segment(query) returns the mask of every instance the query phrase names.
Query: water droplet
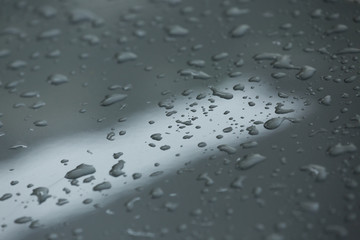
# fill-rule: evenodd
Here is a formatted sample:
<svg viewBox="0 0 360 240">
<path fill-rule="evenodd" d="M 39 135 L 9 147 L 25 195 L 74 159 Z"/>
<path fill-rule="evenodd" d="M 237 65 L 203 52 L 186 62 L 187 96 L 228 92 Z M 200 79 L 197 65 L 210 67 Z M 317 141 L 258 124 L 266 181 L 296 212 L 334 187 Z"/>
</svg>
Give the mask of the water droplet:
<svg viewBox="0 0 360 240">
<path fill-rule="evenodd" d="M 58 86 L 59 85 L 69 82 L 69 81 L 68 77 L 62 74 L 54 74 L 49 76 L 47 81 L 52 85 Z"/>
<path fill-rule="evenodd" d="M 227 92 L 221 91 L 217 89 L 214 87 L 210 87 L 210 88 L 212 91 L 214 96 L 217 96 L 221 98 L 226 99 L 228 100 L 233 98 L 233 94 Z"/>
<path fill-rule="evenodd" d="M 326 180 L 328 174 L 326 168 L 322 166 L 314 164 L 308 164 L 310 165 L 306 165 L 300 168 L 300 170 L 309 172 L 316 180 L 317 181 L 322 181 Z"/>
<path fill-rule="evenodd" d="M 122 52 L 117 54 L 116 55 L 116 59 L 119 64 L 127 62 L 136 60 L 138 57 L 135 53 L 131 52 Z"/>
<path fill-rule="evenodd" d="M 38 109 L 46 105 L 46 103 L 42 101 L 37 101 L 39 102 L 35 102 L 31 107 L 33 109 Z"/>
<path fill-rule="evenodd" d="M 335 144 L 337 145 L 332 146 L 328 149 L 328 153 L 332 156 L 337 156 L 348 153 L 352 153 L 356 151 L 357 151 L 357 147 L 352 143 L 351 143 L 344 145 L 340 143 Z"/>
<path fill-rule="evenodd" d="M 195 60 L 191 60 L 187 62 L 189 66 L 200 67 L 205 67 L 206 62 L 203 60 L 197 59 L 193 59 Z"/>
<path fill-rule="evenodd" d="M 33 195 L 37 197 L 39 205 L 40 204 L 44 202 L 49 198 L 52 196 L 50 195 L 49 194 L 49 189 L 45 187 L 40 187 L 33 189 L 31 196 L 32 195 Z"/>
<path fill-rule="evenodd" d="M 0 49 L 0 58 L 6 57 L 6 56 L 10 55 L 11 51 L 8 49 Z"/>
<path fill-rule="evenodd" d="M 70 179 L 75 179 L 79 178 L 83 176 L 92 174 L 96 172 L 96 170 L 92 165 L 82 164 L 81 164 L 76 167 L 76 168 L 72 170 L 67 173 L 66 172 L 65 178 Z"/>
<path fill-rule="evenodd" d="M 142 199 L 139 197 L 135 197 L 125 203 L 125 205 L 128 212 L 129 210 L 129 212 L 133 210 L 135 206 L 135 202 L 139 201 Z"/>
<path fill-rule="evenodd" d="M 257 130 L 256 126 L 252 125 L 254 126 L 247 127 L 246 130 L 248 131 L 249 135 L 258 135 L 259 133 L 258 128 Z"/>
<path fill-rule="evenodd" d="M 16 144 L 18 145 L 14 145 L 9 148 L 11 149 L 15 149 L 13 150 L 20 149 L 25 149 L 29 146 L 22 144 Z"/>
<path fill-rule="evenodd" d="M 82 36 L 81 39 L 82 40 L 85 42 L 86 42 L 91 45 L 95 45 L 100 43 L 100 38 L 97 36 L 93 34 L 86 34 Z M 119 62 L 119 58 L 118 61 L 118 63 L 120 63 L 122 62 Z"/>
<path fill-rule="evenodd" d="M 295 67 L 292 63 L 291 59 L 289 55 L 281 55 L 281 56 L 277 58 L 273 63 L 272 61 L 272 65 L 274 68 L 281 69 L 298 69 L 298 67 Z"/>
<path fill-rule="evenodd" d="M 56 204 L 56 205 L 61 206 L 66 204 L 70 202 L 66 199 L 64 198 L 59 198 Z"/>
<path fill-rule="evenodd" d="M 278 114 L 285 114 L 290 113 L 296 111 L 293 109 L 287 109 L 283 108 L 283 104 L 279 103 L 275 108 L 275 113 Z"/>
<path fill-rule="evenodd" d="M 94 191 L 101 191 L 109 189 L 112 187 L 110 183 L 111 182 L 102 182 L 102 183 L 95 185 L 93 188 Z"/>
<path fill-rule="evenodd" d="M 0 201 L 4 201 L 12 197 L 12 194 L 10 193 L 6 193 L 4 194 L 0 197 Z"/>
<path fill-rule="evenodd" d="M 334 234 L 336 237 L 340 238 L 344 238 L 348 236 L 348 231 L 345 227 L 338 225 L 328 225 L 327 227 L 326 225 L 325 231 L 330 234 Z"/>
<path fill-rule="evenodd" d="M 164 151 L 171 149 L 170 148 L 170 146 L 168 145 L 164 145 L 159 148 Z"/>
<path fill-rule="evenodd" d="M 161 134 L 160 133 L 157 133 L 153 134 L 149 137 L 152 137 L 150 138 L 157 141 L 161 141 L 162 139 Z"/>
<path fill-rule="evenodd" d="M 58 49 L 54 49 L 56 50 L 51 51 L 45 55 L 49 58 L 57 58 L 61 56 L 61 51 Z"/>
<path fill-rule="evenodd" d="M 177 72 L 182 76 L 189 76 L 193 78 L 194 79 L 206 80 L 212 77 L 206 73 L 205 72 L 192 69 L 184 69 Z"/>
<path fill-rule="evenodd" d="M 157 188 L 153 188 L 150 193 L 151 197 L 155 199 L 155 198 L 159 198 L 163 196 L 164 195 L 164 191 L 159 187 L 155 187 Z"/>
<path fill-rule="evenodd" d="M 248 9 L 241 9 L 237 7 L 232 7 L 228 8 L 225 12 L 225 15 L 228 17 L 237 17 L 241 15 L 249 13 L 251 11 Z"/>
<path fill-rule="evenodd" d="M 256 141 L 248 141 L 250 142 L 246 142 L 239 145 L 245 149 L 253 148 L 258 146 L 258 142 Z"/>
<path fill-rule="evenodd" d="M 215 55 L 212 56 L 212 60 L 215 61 L 220 61 L 228 57 L 230 55 L 226 52 L 223 52 L 219 53 Z"/>
<path fill-rule="evenodd" d="M 204 142 L 200 142 L 199 144 L 198 142 L 198 147 L 202 148 L 207 146 L 208 145 Z"/>
<path fill-rule="evenodd" d="M 43 127 L 48 126 L 48 124 L 46 120 L 38 120 L 33 123 L 33 124 L 38 127 Z"/>
<path fill-rule="evenodd" d="M 231 37 L 235 38 L 239 38 L 244 36 L 250 29 L 250 26 L 246 24 L 242 24 L 240 25 L 239 25 L 233 29 L 230 33 Z"/>
<path fill-rule="evenodd" d="M 240 84 L 237 84 L 233 86 L 233 90 L 238 91 L 242 91 L 246 88 L 245 87 L 243 84 L 239 83 Z"/>
<path fill-rule="evenodd" d="M 285 77 L 288 75 L 286 73 L 282 72 L 278 72 L 276 73 L 272 73 L 271 76 L 276 79 L 280 79 Z"/>
<path fill-rule="evenodd" d="M 45 5 L 44 6 L 40 6 L 37 10 L 40 15 L 41 16 L 48 19 L 55 17 L 57 14 L 57 9 L 51 6 Z"/>
<path fill-rule="evenodd" d="M 319 99 L 319 103 L 323 105 L 328 106 L 332 103 L 331 102 L 332 99 L 330 95 L 327 95 L 323 97 L 324 98 Z"/>
<path fill-rule="evenodd" d="M 235 154 L 237 150 L 237 149 L 231 146 L 225 144 L 217 146 L 217 148 L 221 151 L 225 152 L 229 154 Z"/>
<path fill-rule="evenodd" d="M 13 70 L 17 70 L 21 68 L 23 68 L 27 66 L 27 62 L 26 62 L 22 60 L 16 60 L 12 62 L 8 65 L 9 68 Z"/>
<path fill-rule="evenodd" d="M 119 160 L 117 164 L 113 165 L 111 170 L 110 170 L 109 174 L 114 177 L 118 177 L 122 175 L 126 175 L 124 174 L 126 173 L 121 170 L 124 168 L 125 162 L 124 160 Z"/>
<path fill-rule="evenodd" d="M 60 35 L 61 35 L 61 30 L 59 29 L 54 28 L 54 29 L 47 30 L 42 32 L 42 33 L 39 34 L 38 39 L 42 40 L 45 39 L 51 39 L 56 37 Z"/>
<path fill-rule="evenodd" d="M 310 15 L 312 18 L 321 18 L 323 15 L 323 10 L 321 9 L 315 9 L 315 11 L 314 9 Z"/>
<path fill-rule="evenodd" d="M 120 158 L 123 154 L 122 152 L 118 152 L 113 154 L 113 158 L 116 159 Z"/>
<path fill-rule="evenodd" d="M 355 75 L 348 77 L 344 79 L 344 82 L 347 83 L 351 83 L 355 81 L 356 81 L 357 77 L 358 76 Z"/>
<path fill-rule="evenodd" d="M 88 204 L 92 203 L 93 200 L 89 198 L 88 198 L 84 200 L 83 199 L 83 204 Z"/>
<path fill-rule="evenodd" d="M 20 97 L 27 98 L 39 97 L 40 96 L 38 92 L 34 91 L 25 91 L 27 92 L 23 92 L 20 96 Z"/>
<path fill-rule="evenodd" d="M 133 175 L 132 173 L 132 178 L 135 180 L 141 178 L 142 176 L 142 174 L 140 173 L 134 173 Z"/>
<path fill-rule="evenodd" d="M 32 218 L 27 216 L 24 216 L 16 219 L 15 220 L 14 222 L 18 224 L 22 224 L 27 223 L 32 221 Z"/>
<path fill-rule="evenodd" d="M 328 35 L 337 34 L 342 33 L 348 30 L 348 27 L 346 25 L 342 24 L 338 24 L 334 26 L 326 31 L 325 34 Z"/>
<path fill-rule="evenodd" d="M 277 53 L 259 53 L 261 54 L 257 54 L 253 57 L 256 61 L 267 60 L 275 60 L 279 59 L 282 55 Z"/>
<path fill-rule="evenodd" d="M 210 186 L 214 184 L 214 180 L 210 177 L 208 173 L 203 173 L 201 174 L 197 177 L 198 182 L 199 181 L 205 181 L 205 186 Z"/>
<path fill-rule="evenodd" d="M 240 176 L 236 178 L 235 179 L 230 185 L 232 188 L 238 189 L 242 189 L 243 187 L 243 182 L 246 178 L 246 176 Z"/>
<path fill-rule="evenodd" d="M 304 202 L 301 202 L 300 205 L 301 209 L 307 212 L 315 213 L 319 211 L 320 205 L 318 202 L 313 202 L 308 201 Z"/>
<path fill-rule="evenodd" d="M 173 25 L 166 28 L 168 34 L 171 36 L 175 37 L 179 37 L 188 35 L 189 31 L 189 30 L 179 25 Z"/>
<path fill-rule="evenodd" d="M 113 94 L 105 96 L 105 98 L 101 101 L 101 105 L 104 106 L 109 106 L 120 101 L 122 101 L 127 98 L 128 95 L 124 94 L 116 93 L 117 94 Z"/>
<path fill-rule="evenodd" d="M 76 24 L 78 24 L 84 22 L 90 22 L 95 26 L 99 26 L 103 24 L 104 22 L 104 20 L 99 17 L 94 13 L 88 10 L 84 9 L 73 9 L 70 13 L 69 19 L 71 23 Z"/>
<path fill-rule="evenodd" d="M 285 119 L 286 118 L 273 118 L 271 119 L 266 121 L 263 126 L 265 126 L 263 127 L 269 130 L 272 130 L 277 128 L 282 124 Z"/>
<path fill-rule="evenodd" d="M 351 54 L 355 54 L 360 53 L 360 49 L 358 48 L 345 48 L 340 50 L 335 54 L 340 55 Z"/>
<path fill-rule="evenodd" d="M 29 226 L 30 229 L 35 229 L 41 227 L 41 223 L 40 225 L 39 220 L 35 220 L 34 222 L 33 220 Z"/>
<path fill-rule="evenodd" d="M 126 230 L 128 231 L 127 232 L 130 236 L 140 238 L 155 238 L 156 235 L 155 234 L 151 232 L 137 231 L 130 228 Z"/>
<path fill-rule="evenodd" d="M 253 167 L 254 166 L 264 161 L 265 161 L 266 157 L 260 154 L 256 153 L 251 153 L 244 156 L 244 157 L 237 162 L 236 167 L 242 170 L 246 170 Z"/>
</svg>

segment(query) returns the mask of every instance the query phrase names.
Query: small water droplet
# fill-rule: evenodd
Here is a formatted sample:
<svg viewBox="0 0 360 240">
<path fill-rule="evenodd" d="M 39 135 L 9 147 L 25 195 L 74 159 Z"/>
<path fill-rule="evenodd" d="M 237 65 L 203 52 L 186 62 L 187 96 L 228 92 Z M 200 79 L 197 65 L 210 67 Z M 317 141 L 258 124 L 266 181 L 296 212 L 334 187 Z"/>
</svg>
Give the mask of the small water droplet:
<svg viewBox="0 0 360 240">
<path fill-rule="evenodd" d="M 173 25 L 166 28 L 168 34 L 171 36 L 175 37 L 179 37 L 188 35 L 189 31 L 189 30 L 179 25 Z"/>
</svg>

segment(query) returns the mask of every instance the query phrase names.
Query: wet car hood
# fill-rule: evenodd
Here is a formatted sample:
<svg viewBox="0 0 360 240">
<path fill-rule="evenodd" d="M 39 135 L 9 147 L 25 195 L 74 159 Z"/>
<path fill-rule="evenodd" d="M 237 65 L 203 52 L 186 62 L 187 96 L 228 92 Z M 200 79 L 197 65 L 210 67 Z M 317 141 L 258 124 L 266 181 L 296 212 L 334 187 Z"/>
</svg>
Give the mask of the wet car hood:
<svg viewBox="0 0 360 240">
<path fill-rule="evenodd" d="M 359 235 L 358 205 L 360 105 L 359 100 L 360 9 L 358 3 L 341 1 L 265 1 L 257 0 L 227 1 L 191 0 L 107 1 L 36 1 L 3 1 L 0 10 L 0 157 L 0 199 L 1 239 L 268 239 L 357 239 Z"/>
</svg>

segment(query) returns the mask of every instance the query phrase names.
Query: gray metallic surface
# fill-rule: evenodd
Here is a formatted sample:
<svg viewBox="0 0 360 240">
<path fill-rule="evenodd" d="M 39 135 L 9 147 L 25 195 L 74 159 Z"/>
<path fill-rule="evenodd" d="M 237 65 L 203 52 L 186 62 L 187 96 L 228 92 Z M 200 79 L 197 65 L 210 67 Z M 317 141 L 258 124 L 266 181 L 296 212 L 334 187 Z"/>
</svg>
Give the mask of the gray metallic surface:
<svg viewBox="0 0 360 240">
<path fill-rule="evenodd" d="M 262 239 L 271 240 L 294 239 L 359 239 L 359 179 L 360 173 L 359 150 L 360 106 L 359 101 L 360 7 L 358 3 L 341 1 L 251 0 L 226 1 L 196 0 L 161 0 L 15 1 L 1 0 L 0 10 L 0 239 L 207 239 Z"/>
</svg>

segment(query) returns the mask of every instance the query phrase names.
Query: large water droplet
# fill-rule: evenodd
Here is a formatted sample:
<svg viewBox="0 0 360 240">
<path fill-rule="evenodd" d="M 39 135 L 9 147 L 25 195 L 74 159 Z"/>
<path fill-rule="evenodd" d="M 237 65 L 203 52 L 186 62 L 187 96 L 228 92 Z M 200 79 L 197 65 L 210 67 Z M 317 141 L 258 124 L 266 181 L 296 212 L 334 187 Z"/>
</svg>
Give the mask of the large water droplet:
<svg viewBox="0 0 360 240">
<path fill-rule="evenodd" d="M 49 195 L 49 189 L 45 187 L 40 187 L 33 189 L 31 196 L 32 195 L 33 195 L 37 197 L 39 204 L 43 203 L 47 199 L 51 197 L 51 195 Z"/>
<path fill-rule="evenodd" d="M 114 177 L 118 177 L 125 174 L 126 173 L 121 170 L 124 168 L 125 162 L 124 160 L 119 160 L 117 164 L 113 165 L 111 170 L 110 170 L 109 174 Z"/>
<path fill-rule="evenodd" d="M 52 85 L 53 85 L 57 86 L 68 82 L 69 81 L 68 77 L 62 74 L 54 74 L 49 76 L 47 81 Z"/>
<path fill-rule="evenodd" d="M 115 94 L 113 94 L 105 96 L 105 98 L 101 101 L 101 105 L 104 106 L 109 106 L 120 101 L 122 101 L 127 98 L 127 94 L 123 94 L 117 93 Z"/>
<path fill-rule="evenodd" d="M 250 30 L 250 26 L 246 24 L 242 24 L 238 26 L 233 29 L 230 33 L 231 37 L 236 38 L 242 37 Z"/>
<path fill-rule="evenodd" d="M 76 168 L 72 170 L 67 173 L 66 172 L 65 178 L 70 179 L 75 179 L 79 178 L 83 176 L 92 174 L 96 172 L 96 170 L 92 165 L 82 164 L 81 164 L 76 167 Z"/>
<path fill-rule="evenodd" d="M 264 161 L 265 161 L 266 157 L 260 154 L 256 153 L 252 153 L 246 155 L 241 159 L 237 162 L 236 167 L 242 170 L 246 170 L 253 167 L 254 166 Z"/>
<path fill-rule="evenodd" d="M 101 191 L 109 189 L 112 187 L 110 182 L 105 182 L 107 181 L 103 182 L 94 186 L 93 189 L 95 191 Z"/>
</svg>

